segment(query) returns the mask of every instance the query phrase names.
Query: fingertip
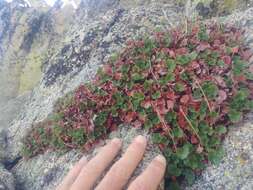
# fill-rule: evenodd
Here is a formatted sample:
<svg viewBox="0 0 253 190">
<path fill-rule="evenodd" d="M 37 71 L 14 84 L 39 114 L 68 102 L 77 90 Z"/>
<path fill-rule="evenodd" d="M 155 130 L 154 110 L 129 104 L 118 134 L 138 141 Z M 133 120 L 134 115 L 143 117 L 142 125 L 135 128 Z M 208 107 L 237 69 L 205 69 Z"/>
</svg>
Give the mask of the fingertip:
<svg viewBox="0 0 253 190">
<path fill-rule="evenodd" d="M 147 144 L 147 140 L 144 136 L 140 135 L 138 136 L 134 139 L 134 142 L 145 145 Z"/>
<path fill-rule="evenodd" d="M 112 144 L 117 146 L 120 147 L 121 147 L 122 143 L 122 140 L 118 138 L 113 138 L 111 141 Z"/>
<path fill-rule="evenodd" d="M 78 161 L 80 162 L 78 163 L 82 165 L 87 163 L 87 159 L 86 156 L 84 156 Z"/>
<path fill-rule="evenodd" d="M 166 166 L 166 160 L 164 156 L 163 155 L 160 155 L 156 156 L 154 160 L 164 166 Z"/>
</svg>

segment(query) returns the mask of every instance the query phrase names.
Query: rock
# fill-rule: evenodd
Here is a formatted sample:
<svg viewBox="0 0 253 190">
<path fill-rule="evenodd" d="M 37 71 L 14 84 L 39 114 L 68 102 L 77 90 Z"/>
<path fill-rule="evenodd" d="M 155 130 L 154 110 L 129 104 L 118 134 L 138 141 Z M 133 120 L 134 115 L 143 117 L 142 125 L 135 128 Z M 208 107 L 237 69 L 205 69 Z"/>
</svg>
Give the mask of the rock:
<svg viewBox="0 0 253 190">
<path fill-rule="evenodd" d="M 64 177 L 71 166 L 80 159 L 81 156 L 83 156 L 80 152 L 76 151 L 71 151 L 62 155 L 59 153 L 52 152 L 48 152 L 42 155 L 37 156 L 28 160 L 22 160 L 11 170 L 15 175 L 17 179 L 17 184 L 24 189 L 43 190 L 47 190 L 54 189 Z M 121 126 L 118 130 L 110 134 L 109 139 L 116 137 L 120 138 L 124 141 L 123 153 L 133 139 L 135 137 L 141 134 L 147 137 L 148 140 L 150 137 L 145 131 L 138 129 L 133 128 L 129 126 Z M 150 139 L 144 158 L 141 163 L 136 170 L 132 179 L 143 171 L 151 160 L 160 153 L 159 148 L 151 144 Z M 100 147 L 104 145 L 106 141 L 102 141 L 96 148 L 95 150 L 88 153 L 83 153 L 89 160 L 96 155 L 99 151 Z"/>
<path fill-rule="evenodd" d="M 7 143 L 6 141 L 7 135 L 6 131 L 2 130 L 0 132 L 0 163 L 1 163 L 5 160 L 5 156 L 7 155 L 5 155 Z"/>
<path fill-rule="evenodd" d="M 15 182 L 14 178 L 12 174 L 6 170 L 4 168 L 1 164 L 0 167 L 0 190 L 15 190 Z"/>
</svg>

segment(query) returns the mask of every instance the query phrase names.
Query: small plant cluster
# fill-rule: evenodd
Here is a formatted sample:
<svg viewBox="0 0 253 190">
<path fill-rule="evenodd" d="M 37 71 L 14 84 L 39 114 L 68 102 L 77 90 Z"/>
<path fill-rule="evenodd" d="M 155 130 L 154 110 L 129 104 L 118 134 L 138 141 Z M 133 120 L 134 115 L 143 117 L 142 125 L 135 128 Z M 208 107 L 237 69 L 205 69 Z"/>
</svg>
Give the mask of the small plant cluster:
<svg viewBox="0 0 253 190">
<path fill-rule="evenodd" d="M 24 152 L 26 156 L 30 157 L 49 149 L 76 149 L 89 150 L 99 139 L 106 138 L 109 133 L 114 130 L 122 123 L 129 124 L 133 127 L 143 128 L 151 133 L 153 142 L 159 146 L 167 160 L 168 166 L 166 177 L 172 189 L 176 189 L 178 179 L 185 179 L 191 184 L 196 175 L 204 169 L 206 162 L 218 163 L 224 153 L 220 143 L 227 133 L 228 126 L 241 120 L 244 113 L 251 110 L 253 106 L 253 83 L 253 66 L 248 63 L 251 53 L 249 49 L 242 45 L 242 32 L 235 28 L 217 24 L 207 24 L 197 23 L 187 25 L 187 31 L 183 31 L 179 28 L 165 32 L 158 32 L 150 38 L 129 42 L 123 52 L 113 58 L 97 72 L 96 78 L 90 83 L 84 84 L 77 88 L 74 93 L 59 101 L 52 117 L 33 129 L 24 142 Z"/>
</svg>

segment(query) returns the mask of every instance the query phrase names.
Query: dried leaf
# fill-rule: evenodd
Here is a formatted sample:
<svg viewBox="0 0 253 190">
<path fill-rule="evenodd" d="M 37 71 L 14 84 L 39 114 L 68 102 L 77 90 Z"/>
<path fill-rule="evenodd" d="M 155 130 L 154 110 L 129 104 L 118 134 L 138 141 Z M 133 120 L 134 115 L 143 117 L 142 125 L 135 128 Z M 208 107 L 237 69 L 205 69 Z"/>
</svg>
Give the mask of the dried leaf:
<svg viewBox="0 0 253 190">
<path fill-rule="evenodd" d="M 227 95 L 226 91 L 223 90 L 219 90 L 217 99 L 216 100 L 217 103 L 220 104 L 227 99 Z"/>
</svg>

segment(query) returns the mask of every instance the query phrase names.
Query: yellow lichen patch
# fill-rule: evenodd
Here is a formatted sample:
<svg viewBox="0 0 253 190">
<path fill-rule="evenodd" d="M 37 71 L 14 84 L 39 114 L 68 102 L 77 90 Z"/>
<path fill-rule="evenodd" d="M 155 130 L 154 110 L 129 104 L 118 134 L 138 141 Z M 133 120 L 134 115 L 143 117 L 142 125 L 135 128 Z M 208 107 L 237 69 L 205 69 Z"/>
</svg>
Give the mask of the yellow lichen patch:
<svg viewBox="0 0 253 190">
<path fill-rule="evenodd" d="M 224 0 L 224 10 L 230 11 L 229 12 L 233 10 L 237 7 L 238 1 L 236 0 Z"/>
<path fill-rule="evenodd" d="M 20 77 L 19 90 L 19 94 L 21 94 L 25 92 L 26 91 L 30 90 L 40 81 L 42 73 L 41 69 L 42 59 L 41 61 L 41 56 L 35 54 L 31 55 L 31 53 L 27 58 L 25 64 L 25 65 L 21 72 Z"/>
</svg>

